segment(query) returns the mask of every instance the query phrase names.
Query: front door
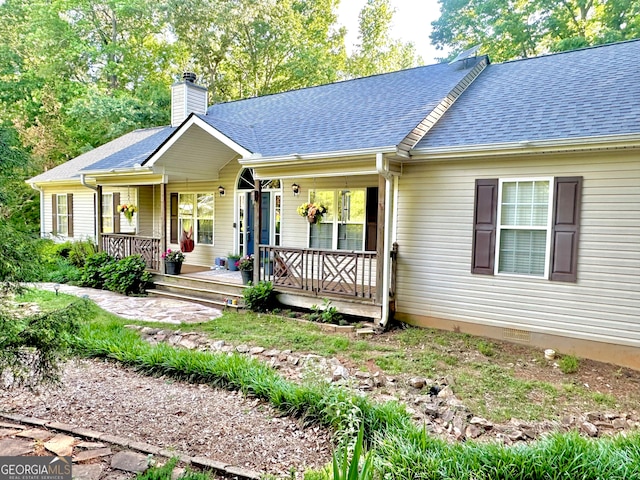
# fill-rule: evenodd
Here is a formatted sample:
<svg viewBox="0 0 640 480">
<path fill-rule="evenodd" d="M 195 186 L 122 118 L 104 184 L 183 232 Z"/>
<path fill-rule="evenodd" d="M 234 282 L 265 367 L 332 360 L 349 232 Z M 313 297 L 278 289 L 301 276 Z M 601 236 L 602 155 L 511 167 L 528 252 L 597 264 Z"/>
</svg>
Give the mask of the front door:
<svg viewBox="0 0 640 480">
<path fill-rule="evenodd" d="M 247 207 L 246 212 L 246 232 L 244 238 L 246 249 L 246 255 L 254 254 L 255 222 L 254 208 L 255 204 L 252 192 L 246 192 L 244 203 Z M 261 217 L 260 244 L 269 244 L 271 239 L 271 192 L 262 192 Z"/>
</svg>

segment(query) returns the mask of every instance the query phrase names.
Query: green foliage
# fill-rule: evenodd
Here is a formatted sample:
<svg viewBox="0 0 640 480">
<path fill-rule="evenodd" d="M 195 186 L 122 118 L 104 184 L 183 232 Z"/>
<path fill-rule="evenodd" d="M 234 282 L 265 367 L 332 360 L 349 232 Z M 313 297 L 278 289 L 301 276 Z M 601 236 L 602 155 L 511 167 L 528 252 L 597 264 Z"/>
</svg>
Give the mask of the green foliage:
<svg viewBox="0 0 640 480">
<path fill-rule="evenodd" d="M 373 479 L 374 470 L 373 465 L 373 458 L 370 451 L 364 457 L 364 462 L 361 469 L 359 465 L 363 449 L 364 441 L 363 436 L 365 431 L 360 427 L 354 448 L 351 460 L 348 459 L 348 449 L 344 447 L 342 457 L 335 451 L 332 457 L 332 466 L 333 480 L 369 480 Z"/>
<path fill-rule="evenodd" d="M 0 373 L 9 384 L 2 382 L 2 386 L 13 386 L 24 385 L 33 386 L 43 383 L 55 383 L 58 379 L 61 362 L 69 352 L 69 348 L 74 341 L 74 336 L 78 329 L 79 320 L 88 312 L 89 307 L 87 301 L 79 300 L 74 303 L 58 310 L 33 315 L 23 316 L 6 305 L 0 307 Z"/>
<path fill-rule="evenodd" d="M 534 0 L 516 3 L 506 0 L 487 0 L 480 2 L 469 0 L 439 0 L 441 17 L 432 24 L 433 28 L 430 38 L 436 47 L 453 49 L 453 55 L 481 43 L 483 53 L 488 53 L 494 62 L 533 56 L 551 51 L 557 52 L 617 41 L 638 38 L 640 34 L 640 3 L 632 0 L 612 1 L 600 0 L 587 1 L 581 0 L 567 0 L 560 2 L 553 0 Z"/>
<path fill-rule="evenodd" d="M 79 283 L 82 286 L 101 289 L 104 288 L 106 279 L 105 273 L 109 270 L 104 268 L 117 261 L 105 251 L 93 254 L 86 259 L 85 263 Z"/>
<path fill-rule="evenodd" d="M 275 293 L 273 290 L 273 286 L 271 282 L 260 281 L 257 285 L 247 286 L 243 291 L 243 295 L 245 306 L 250 310 L 257 312 L 264 312 L 268 311 L 274 307 L 276 303 Z"/>
<path fill-rule="evenodd" d="M 571 374 L 576 373 L 579 369 L 579 359 L 572 355 L 564 355 L 558 362 L 560 370 L 565 374 Z"/>
<path fill-rule="evenodd" d="M 74 284 L 79 283 L 82 277 L 82 271 L 76 266 L 70 263 L 67 259 L 58 257 L 54 262 L 53 267 L 45 277 L 46 281 L 57 283 L 67 283 Z"/>
<path fill-rule="evenodd" d="M 480 341 L 479 341 L 477 345 L 478 351 L 485 356 L 490 357 L 491 357 L 495 355 L 495 351 L 494 346 L 490 342 Z"/>
<path fill-rule="evenodd" d="M 146 264 L 141 255 L 133 255 L 114 262 L 108 262 L 100 269 L 100 273 L 104 278 L 104 287 L 108 290 L 127 295 L 132 294 L 141 294 L 145 293 L 146 286 L 151 280 L 151 276 L 146 270 Z"/>
<path fill-rule="evenodd" d="M 70 263 L 75 266 L 80 268 L 84 267 L 86 261 L 88 257 L 89 257 L 97 252 L 97 248 L 95 244 L 92 240 L 86 240 L 82 241 L 78 241 L 72 242 L 68 254 L 68 258 Z"/>
<path fill-rule="evenodd" d="M 0 221 L 0 255 L 0 290 L 9 289 L 13 289 L 16 283 L 34 281 L 40 279 L 42 271 L 42 267 L 39 261 L 39 244 L 40 240 L 32 234 L 26 232 L 17 227 L 12 223 Z"/>
<path fill-rule="evenodd" d="M 322 306 L 314 305 L 313 304 L 311 308 L 312 312 L 309 316 L 309 320 L 323 322 L 323 323 L 340 324 L 343 319 L 342 315 L 338 311 L 336 307 L 331 305 L 332 302 L 328 299 L 324 298 Z"/>
</svg>

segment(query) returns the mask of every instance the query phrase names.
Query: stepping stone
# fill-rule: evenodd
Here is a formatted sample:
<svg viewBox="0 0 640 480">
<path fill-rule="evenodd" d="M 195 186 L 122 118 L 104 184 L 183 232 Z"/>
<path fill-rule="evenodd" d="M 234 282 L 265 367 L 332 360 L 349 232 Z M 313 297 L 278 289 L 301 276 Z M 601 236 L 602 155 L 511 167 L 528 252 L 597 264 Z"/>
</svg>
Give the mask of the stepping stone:
<svg viewBox="0 0 640 480">
<path fill-rule="evenodd" d="M 148 460 L 146 455 L 129 451 L 121 451 L 113 456 L 111 462 L 111 467 L 115 469 L 136 473 L 140 472 L 141 473 L 147 470 L 148 466 Z"/>
<path fill-rule="evenodd" d="M 58 434 L 44 444 L 44 447 L 51 452 L 56 454 L 58 456 L 71 456 L 73 451 L 73 445 L 76 441 L 76 439 L 67 435 L 62 434 Z"/>
<path fill-rule="evenodd" d="M 52 438 L 55 434 L 49 431 L 41 429 L 30 429 L 20 432 L 15 436 L 29 438 L 40 441 L 46 441 Z"/>
<path fill-rule="evenodd" d="M 73 459 L 74 462 L 82 462 L 105 456 L 111 455 L 112 453 L 111 449 L 107 447 L 108 448 L 104 448 L 89 450 L 85 450 L 77 454 Z"/>
<path fill-rule="evenodd" d="M 14 429 L 17 430 L 23 430 L 27 427 L 25 427 L 23 425 L 0 421 L 0 428 Z"/>
<path fill-rule="evenodd" d="M 72 468 L 72 478 L 79 480 L 98 480 L 102 474 L 103 466 L 99 463 L 95 464 L 81 465 L 74 465 Z"/>
<path fill-rule="evenodd" d="M 4 438 L 6 439 L 0 439 L 0 451 L 3 456 L 17 456 L 26 455 L 33 452 L 34 448 L 33 441 L 20 439 Z"/>
<path fill-rule="evenodd" d="M 106 447 L 107 446 L 103 443 L 97 442 L 85 442 L 87 441 L 79 443 L 75 446 L 78 448 L 85 449 L 97 449 Z"/>
<path fill-rule="evenodd" d="M 9 428 L 0 428 L 0 437 L 8 437 L 16 434 L 20 432 L 22 430 L 18 430 Z"/>
</svg>

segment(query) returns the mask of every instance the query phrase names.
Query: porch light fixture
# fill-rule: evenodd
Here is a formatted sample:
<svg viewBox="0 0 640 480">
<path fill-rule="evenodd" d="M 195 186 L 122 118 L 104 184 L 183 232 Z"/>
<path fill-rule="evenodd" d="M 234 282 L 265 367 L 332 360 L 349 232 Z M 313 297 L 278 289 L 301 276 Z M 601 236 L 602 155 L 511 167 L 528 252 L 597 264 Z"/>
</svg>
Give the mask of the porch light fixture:
<svg viewBox="0 0 640 480">
<path fill-rule="evenodd" d="M 298 196 L 300 192 L 300 187 L 298 184 L 294 183 L 291 186 L 294 196 Z"/>
<path fill-rule="evenodd" d="M 226 196 L 225 195 L 225 188 L 223 186 L 219 186 L 218 189 L 220 197 Z"/>
</svg>

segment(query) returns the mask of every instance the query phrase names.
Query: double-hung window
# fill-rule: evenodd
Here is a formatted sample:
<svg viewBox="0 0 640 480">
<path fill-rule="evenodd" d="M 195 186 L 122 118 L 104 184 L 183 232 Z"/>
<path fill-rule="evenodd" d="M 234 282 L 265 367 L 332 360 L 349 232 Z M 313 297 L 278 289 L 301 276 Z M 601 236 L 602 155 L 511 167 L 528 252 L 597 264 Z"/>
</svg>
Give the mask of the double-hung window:
<svg viewBox="0 0 640 480">
<path fill-rule="evenodd" d="M 72 238 L 74 234 L 73 229 L 73 194 L 70 193 L 66 194 L 52 194 L 52 233 L 57 236 Z"/>
<path fill-rule="evenodd" d="M 178 196 L 178 225 L 179 231 L 193 238 L 195 243 L 213 245 L 213 233 L 214 193 L 180 193 Z"/>
<path fill-rule="evenodd" d="M 102 195 L 102 233 L 115 233 L 114 216 L 114 197 L 112 193 L 107 193 Z"/>
<path fill-rule="evenodd" d="M 499 179 L 476 179 L 475 192 L 474 223 L 471 273 L 488 275 L 501 274 L 518 275 L 573 282 L 577 281 L 577 260 L 580 213 L 582 177 Z"/>
<path fill-rule="evenodd" d="M 551 208 L 552 180 L 548 179 L 514 180 L 500 180 L 499 187 L 498 237 L 497 242 L 499 246 L 497 253 L 497 273 L 517 274 L 544 277 L 548 276 L 548 258 L 551 235 L 551 220 L 552 212 Z"/>
<path fill-rule="evenodd" d="M 366 193 L 365 189 L 319 190 L 311 192 L 310 201 L 312 203 L 325 205 L 328 210 L 319 223 L 310 225 L 310 248 L 316 248 L 360 251 L 364 249 L 366 210 Z"/>
</svg>

